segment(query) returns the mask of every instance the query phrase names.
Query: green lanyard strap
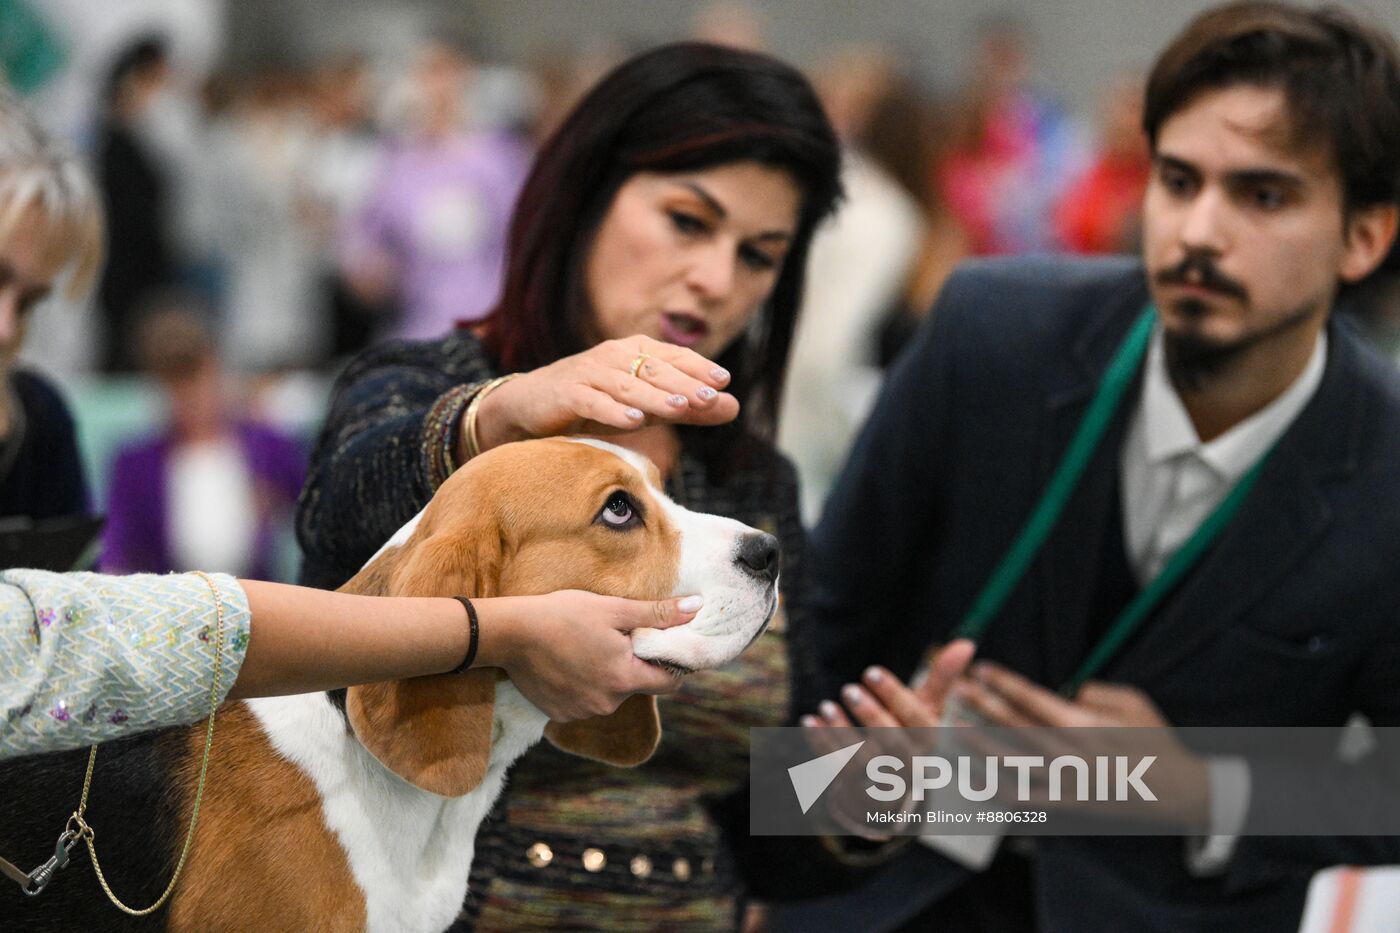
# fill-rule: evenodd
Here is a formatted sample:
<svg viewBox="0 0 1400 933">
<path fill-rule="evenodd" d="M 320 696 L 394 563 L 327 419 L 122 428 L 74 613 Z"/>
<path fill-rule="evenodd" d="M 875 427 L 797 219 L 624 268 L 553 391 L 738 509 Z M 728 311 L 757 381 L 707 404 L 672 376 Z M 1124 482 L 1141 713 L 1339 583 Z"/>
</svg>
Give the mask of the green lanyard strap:
<svg viewBox="0 0 1400 933">
<path fill-rule="evenodd" d="M 1233 517 L 1255 483 L 1268 457 L 1267 452 L 1237 483 L 1225 499 L 1217 506 L 1146 587 L 1125 608 L 1085 661 L 1061 691 L 1072 697 L 1084 683 L 1095 675 L 1119 649 L 1142 622 L 1185 575 Z"/>
<path fill-rule="evenodd" d="M 955 632 L 955 637 L 979 640 L 1022 579 L 1052 531 L 1096 450 L 1147 352 L 1156 315 L 1153 306 L 1147 307 L 1117 350 L 1069 446 L 1027 521 L 989 578 Z M 1238 510 L 1269 456 L 1265 454 L 1177 551 L 1162 570 L 1120 614 L 1061 692 L 1070 695 L 1100 670 L 1198 560 Z"/>
</svg>

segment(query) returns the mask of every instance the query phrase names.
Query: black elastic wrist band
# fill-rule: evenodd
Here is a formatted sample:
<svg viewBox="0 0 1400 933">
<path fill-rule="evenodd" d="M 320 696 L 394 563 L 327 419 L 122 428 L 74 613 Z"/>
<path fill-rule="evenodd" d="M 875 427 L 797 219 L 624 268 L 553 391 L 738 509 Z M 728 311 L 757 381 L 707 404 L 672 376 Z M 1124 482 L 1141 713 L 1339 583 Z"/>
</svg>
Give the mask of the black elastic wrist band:
<svg viewBox="0 0 1400 933">
<path fill-rule="evenodd" d="M 477 613 L 471 601 L 466 596 L 454 596 L 465 608 L 469 619 L 470 635 L 469 645 L 464 658 L 460 664 L 449 673 L 455 674 L 464 672 L 470 669 L 475 660 L 478 648 L 479 638 L 479 623 Z"/>
</svg>

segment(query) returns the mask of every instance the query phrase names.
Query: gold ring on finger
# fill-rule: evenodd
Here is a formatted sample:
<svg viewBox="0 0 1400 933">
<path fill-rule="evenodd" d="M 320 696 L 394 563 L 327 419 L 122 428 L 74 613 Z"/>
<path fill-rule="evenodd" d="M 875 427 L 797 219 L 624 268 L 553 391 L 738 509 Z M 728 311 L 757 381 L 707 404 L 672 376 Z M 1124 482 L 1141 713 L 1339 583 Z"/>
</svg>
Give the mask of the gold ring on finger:
<svg viewBox="0 0 1400 933">
<path fill-rule="evenodd" d="M 641 351 L 636 358 L 632 361 L 630 368 L 630 375 L 635 378 L 639 378 L 639 372 L 645 361 L 651 358 L 651 355 Z"/>
</svg>

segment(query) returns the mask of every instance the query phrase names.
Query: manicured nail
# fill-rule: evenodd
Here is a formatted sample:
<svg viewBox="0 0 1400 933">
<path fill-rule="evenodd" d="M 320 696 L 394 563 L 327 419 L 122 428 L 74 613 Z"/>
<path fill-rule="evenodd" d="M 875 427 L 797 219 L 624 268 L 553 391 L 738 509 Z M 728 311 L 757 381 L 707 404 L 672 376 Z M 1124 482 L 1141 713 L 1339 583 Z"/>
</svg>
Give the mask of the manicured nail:
<svg viewBox="0 0 1400 933">
<path fill-rule="evenodd" d="M 703 401 L 709 401 L 717 397 L 717 391 L 709 386 L 702 386 L 696 393 L 698 398 Z"/>
<path fill-rule="evenodd" d="M 809 715 L 803 715 L 800 719 L 800 724 L 807 728 L 815 728 L 820 726 L 820 721 L 815 716 Z"/>
<path fill-rule="evenodd" d="M 722 382 L 727 381 L 730 377 L 729 371 L 721 367 L 716 367 L 709 372 L 713 380 Z"/>
<path fill-rule="evenodd" d="M 697 612 L 703 607 L 703 598 L 697 594 L 683 598 L 677 604 L 678 609 L 682 612 L 689 613 Z"/>
<path fill-rule="evenodd" d="M 834 719 L 839 715 L 839 710 L 837 706 L 833 701 L 822 701 L 819 706 L 819 710 L 823 717 L 829 719 Z"/>
<path fill-rule="evenodd" d="M 841 691 L 843 699 L 852 704 L 861 702 L 864 695 L 862 690 L 857 686 L 853 684 L 847 684 Z"/>
<path fill-rule="evenodd" d="M 872 684 L 877 684 L 881 682 L 883 675 L 881 669 L 873 666 L 866 669 L 863 676 L 866 682 Z"/>
<path fill-rule="evenodd" d="M 667 397 L 666 401 L 670 406 L 679 408 L 684 407 L 689 403 L 685 395 L 675 394 Z"/>
<path fill-rule="evenodd" d="M 630 419 L 635 420 L 641 420 L 644 416 L 644 412 L 636 408 L 627 408 L 625 411 L 626 416 Z"/>
</svg>

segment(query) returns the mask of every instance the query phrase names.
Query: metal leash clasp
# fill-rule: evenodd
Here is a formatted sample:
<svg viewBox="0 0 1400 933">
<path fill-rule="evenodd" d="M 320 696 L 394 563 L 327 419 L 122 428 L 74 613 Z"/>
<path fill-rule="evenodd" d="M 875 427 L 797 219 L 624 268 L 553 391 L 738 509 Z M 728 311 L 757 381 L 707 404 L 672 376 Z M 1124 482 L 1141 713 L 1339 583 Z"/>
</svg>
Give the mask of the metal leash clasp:
<svg viewBox="0 0 1400 933">
<path fill-rule="evenodd" d="M 80 831 L 65 829 L 56 842 L 54 855 L 40 866 L 29 873 L 29 883 L 21 889 L 27 896 L 36 896 L 41 894 L 59 870 L 68 866 L 70 850 L 84 838 Z"/>
</svg>

